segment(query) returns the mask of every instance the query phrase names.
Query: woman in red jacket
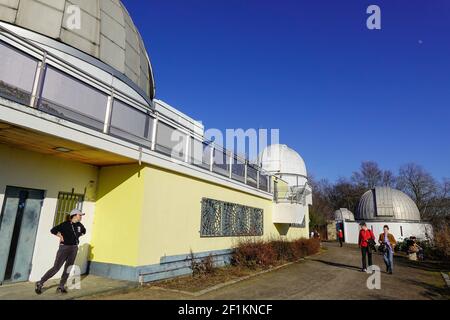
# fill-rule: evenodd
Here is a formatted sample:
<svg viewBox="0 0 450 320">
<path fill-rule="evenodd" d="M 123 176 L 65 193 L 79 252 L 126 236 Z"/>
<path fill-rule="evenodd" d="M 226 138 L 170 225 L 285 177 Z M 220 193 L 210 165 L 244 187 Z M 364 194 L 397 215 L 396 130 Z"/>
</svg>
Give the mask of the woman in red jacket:
<svg viewBox="0 0 450 320">
<path fill-rule="evenodd" d="M 367 263 L 370 267 L 372 264 L 372 255 L 368 240 L 369 241 L 371 239 L 375 241 L 375 237 L 372 231 L 373 230 L 368 229 L 366 223 L 365 224 L 364 222 L 360 224 L 361 228 L 359 235 L 359 238 L 358 242 L 360 249 L 361 247 L 362 261 L 362 271 L 365 272 L 367 271 Z M 366 262 L 366 255 L 367 256 L 367 260 L 369 260 Z"/>
</svg>

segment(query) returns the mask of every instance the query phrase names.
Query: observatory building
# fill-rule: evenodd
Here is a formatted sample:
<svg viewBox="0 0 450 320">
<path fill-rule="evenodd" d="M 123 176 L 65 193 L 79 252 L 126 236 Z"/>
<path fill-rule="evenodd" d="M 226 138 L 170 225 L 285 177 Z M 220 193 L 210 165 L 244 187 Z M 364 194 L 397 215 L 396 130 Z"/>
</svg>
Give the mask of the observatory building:
<svg viewBox="0 0 450 320">
<path fill-rule="evenodd" d="M 368 228 L 372 229 L 375 235 L 383 233 L 383 226 L 388 225 L 392 234 L 398 239 L 403 239 L 412 236 L 423 239 L 428 237 L 432 237 L 432 228 L 430 224 L 421 220 L 420 213 L 415 203 L 411 198 L 401 191 L 387 187 L 377 187 L 364 193 L 360 199 L 357 208 L 355 218 L 349 210 L 343 209 L 336 211 L 335 216 L 337 227 L 342 227 L 344 233 L 345 241 L 351 243 L 358 243 L 359 227 L 359 223 L 366 222 Z"/>
<path fill-rule="evenodd" d="M 309 217 L 309 207 L 312 203 L 312 189 L 308 182 L 307 172 L 305 163 L 301 156 L 295 151 L 286 145 L 274 144 L 266 148 L 262 153 L 260 157 L 261 168 L 278 179 L 274 179 L 274 201 L 273 222 L 282 225 L 290 224 L 292 226 L 304 228 L 310 221 L 306 221 Z"/>
<path fill-rule="evenodd" d="M 156 98 L 155 81 L 149 57 L 143 41 L 124 5 L 118 0 L 9 0 L 0 3 L 0 283 L 35 281 L 52 265 L 58 246 L 58 239 L 50 234 L 50 229 L 64 220 L 67 213 L 76 207 L 86 213 L 83 221 L 88 233 L 81 238 L 76 264 L 85 272 L 111 278 L 145 282 L 190 273 L 188 254 L 192 251 L 197 258 L 212 255 L 218 264 L 227 262 L 233 245 L 243 237 L 267 238 L 281 236 L 291 239 L 309 236 L 307 205 L 312 202 L 304 162 L 298 154 L 285 146 L 275 146 L 274 159 L 265 151 L 262 158 L 262 167 L 204 139 L 204 128 L 200 123 L 166 103 Z M 72 28 L 67 24 L 73 4 L 79 7 L 81 15 L 81 28 Z"/>
</svg>

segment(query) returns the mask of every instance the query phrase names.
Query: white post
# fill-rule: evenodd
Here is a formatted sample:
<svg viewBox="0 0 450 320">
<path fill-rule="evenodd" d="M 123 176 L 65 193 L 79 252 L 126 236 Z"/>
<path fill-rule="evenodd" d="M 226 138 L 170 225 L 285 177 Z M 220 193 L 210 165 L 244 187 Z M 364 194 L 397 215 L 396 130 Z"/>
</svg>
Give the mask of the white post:
<svg viewBox="0 0 450 320">
<path fill-rule="evenodd" d="M 43 84 L 42 81 L 44 71 L 46 66 L 46 62 L 47 54 L 48 53 L 44 52 L 42 61 L 39 62 L 38 65 L 35 76 L 33 84 L 30 102 L 29 106 L 33 108 L 37 108 L 38 96 L 38 95 Z"/>
<path fill-rule="evenodd" d="M 154 119 L 152 131 L 152 139 L 151 144 L 152 142 L 151 149 L 153 151 L 154 151 L 156 146 L 156 137 L 158 121 L 158 117 L 156 114 L 156 117 Z"/>
<path fill-rule="evenodd" d="M 190 135 L 186 135 L 186 142 L 185 149 L 186 147 L 185 154 L 185 162 L 188 163 L 189 163 L 189 156 L 190 152 L 189 154 L 190 149 L 189 151 L 190 141 Z"/>
<path fill-rule="evenodd" d="M 233 159 L 233 155 L 234 154 L 230 153 L 229 160 L 229 177 L 231 180 L 232 176 L 232 171 Z"/>
<path fill-rule="evenodd" d="M 107 106 L 104 123 L 103 133 L 107 134 L 109 133 L 110 123 L 111 119 L 114 93 L 114 91 L 113 89 L 110 96 L 108 96 L 107 102 Z"/>
<path fill-rule="evenodd" d="M 214 150 L 215 148 L 214 143 L 212 143 L 210 155 L 210 169 L 211 173 L 213 171 L 214 157 Z"/>
</svg>

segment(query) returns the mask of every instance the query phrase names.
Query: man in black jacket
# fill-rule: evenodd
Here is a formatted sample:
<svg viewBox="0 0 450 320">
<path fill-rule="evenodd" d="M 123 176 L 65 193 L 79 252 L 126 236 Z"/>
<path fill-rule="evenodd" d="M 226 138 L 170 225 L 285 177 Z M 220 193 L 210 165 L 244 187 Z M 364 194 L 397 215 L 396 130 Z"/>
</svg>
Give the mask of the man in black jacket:
<svg viewBox="0 0 450 320">
<path fill-rule="evenodd" d="M 62 293 L 67 293 L 65 286 L 69 276 L 68 269 L 70 267 L 74 264 L 78 250 L 79 237 L 86 233 L 86 229 L 80 222 L 85 214 L 76 208 L 69 213 L 69 220 L 51 229 L 51 233 L 60 238 L 60 244 L 53 267 L 45 273 L 41 280 L 36 283 L 35 287 L 35 291 L 37 294 L 41 294 L 44 283 L 55 275 L 61 268 L 64 264 L 64 269 L 60 283 L 57 289 L 57 292 Z"/>
</svg>

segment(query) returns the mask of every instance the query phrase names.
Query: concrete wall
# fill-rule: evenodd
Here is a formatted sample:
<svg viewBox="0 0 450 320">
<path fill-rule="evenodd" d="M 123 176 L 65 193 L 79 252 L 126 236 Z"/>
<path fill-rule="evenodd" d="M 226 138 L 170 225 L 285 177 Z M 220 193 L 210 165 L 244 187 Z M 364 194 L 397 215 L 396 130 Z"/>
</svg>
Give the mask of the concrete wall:
<svg viewBox="0 0 450 320">
<path fill-rule="evenodd" d="M 87 230 L 87 234 L 80 239 L 80 248 L 76 263 L 82 267 L 82 271 L 86 270 L 90 239 L 92 232 L 92 225 L 95 206 L 95 195 L 98 169 L 95 167 L 65 160 L 46 155 L 21 150 L 0 144 L 0 205 L 3 206 L 5 190 L 7 186 L 12 186 L 45 190 L 46 194 L 41 211 L 33 257 L 30 280 L 34 281 L 40 278 L 46 270 L 52 266 L 58 248 L 59 240 L 49 232 L 54 222 L 58 192 L 71 192 L 73 188 L 75 193 L 83 194 L 86 188 L 86 195 L 82 210 L 86 212 L 83 222 Z M 60 273 L 55 277 L 60 277 Z"/>
<path fill-rule="evenodd" d="M 369 229 L 372 229 L 378 242 L 378 237 L 383 231 L 384 225 L 388 225 L 390 229 L 390 233 L 393 234 L 397 241 L 400 241 L 411 236 L 415 236 L 418 238 L 425 238 L 427 233 L 432 238 L 432 227 L 429 223 L 413 222 L 366 222 Z M 346 221 L 344 224 L 344 231 L 345 239 L 347 243 L 358 243 L 358 239 L 360 227 L 359 226 L 359 222 L 350 222 Z"/>
</svg>

